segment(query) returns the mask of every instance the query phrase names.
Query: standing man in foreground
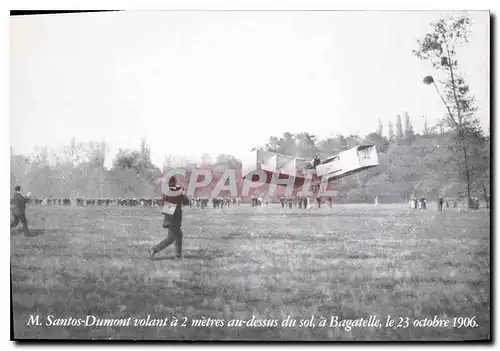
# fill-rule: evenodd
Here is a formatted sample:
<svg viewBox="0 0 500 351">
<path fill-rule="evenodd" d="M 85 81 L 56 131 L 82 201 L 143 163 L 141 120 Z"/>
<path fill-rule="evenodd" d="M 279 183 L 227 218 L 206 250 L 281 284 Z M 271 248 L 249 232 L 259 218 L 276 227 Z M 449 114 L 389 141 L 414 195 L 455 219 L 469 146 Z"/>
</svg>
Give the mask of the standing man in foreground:
<svg viewBox="0 0 500 351">
<path fill-rule="evenodd" d="M 13 228 L 17 226 L 20 221 L 23 226 L 23 231 L 25 236 L 30 236 L 30 232 L 28 226 L 26 215 L 25 213 L 27 200 L 21 193 L 21 187 L 17 185 L 15 188 L 15 192 L 10 202 L 11 206 L 11 213 L 12 217 L 11 219 L 10 228 Z"/>
<path fill-rule="evenodd" d="M 189 202 L 188 196 L 184 195 L 184 188 L 177 186 L 175 175 L 169 179 L 169 190 L 163 196 L 163 206 L 162 213 L 164 216 L 163 228 L 168 229 L 168 237 L 149 250 L 150 256 L 153 260 L 155 254 L 161 251 L 170 245 L 175 242 L 176 255 L 174 259 L 182 259 L 182 238 L 183 234 L 181 229 L 182 219 L 182 205 Z"/>
</svg>

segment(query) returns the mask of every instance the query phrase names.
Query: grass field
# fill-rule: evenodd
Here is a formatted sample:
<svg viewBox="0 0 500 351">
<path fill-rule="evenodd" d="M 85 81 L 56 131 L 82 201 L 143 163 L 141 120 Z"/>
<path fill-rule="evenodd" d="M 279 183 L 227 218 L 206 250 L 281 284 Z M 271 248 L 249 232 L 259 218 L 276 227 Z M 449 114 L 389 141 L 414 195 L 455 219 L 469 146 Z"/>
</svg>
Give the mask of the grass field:
<svg viewBox="0 0 500 351">
<path fill-rule="evenodd" d="M 21 232 L 11 231 L 12 300 L 14 315 L 14 334 L 16 338 L 108 339 L 273 340 L 473 340 L 490 339 L 490 213 L 485 210 L 462 212 L 450 208 L 439 214 L 435 206 L 426 211 L 411 210 L 405 205 L 338 205 L 331 209 L 282 209 L 276 205 L 258 208 L 243 205 L 239 208 L 207 209 L 186 208 L 184 212 L 184 261 L 173 260 L 174 248 L 170 246 L 154 260 L 149 259 L 147 249 L 166 236 L 158 209 L 105 207 L 97 208 L 30 207 L 28 216 L 34 237 L 24 237 Z M 168 326 L 67 327 L 26 325 L 30 315 L 38 315 L 43 323 L 49 314 L 59 318 L 85 318 L 89 314 L 99 318 L 168 318 Z M 232 319 L 250 321 L 253 315 L 257 319 L 276 320 L 280 323 L 287 318 L 309 320 L 313 315 L 315 327 L 240 327 L 226 325 Z M 446 328 L 412 327 L 414 319 L 437 318 L 474 317 L 478 327 Z M 350 331 L 329 326 L 330 316 L 353 319 L 377 315 L 384 327 L 353 327 Z M 192 326 L 193 320 L 201 317 L 224 320 L 224 327 Z M 387 315 L 409 319 L 409 327 L 385 327 Z M 174 316 L 180 320 L 178 326 L 169 326 Z M 320 326 L 321 317 L 328 319 L 328 326 Z"/>
</svg>

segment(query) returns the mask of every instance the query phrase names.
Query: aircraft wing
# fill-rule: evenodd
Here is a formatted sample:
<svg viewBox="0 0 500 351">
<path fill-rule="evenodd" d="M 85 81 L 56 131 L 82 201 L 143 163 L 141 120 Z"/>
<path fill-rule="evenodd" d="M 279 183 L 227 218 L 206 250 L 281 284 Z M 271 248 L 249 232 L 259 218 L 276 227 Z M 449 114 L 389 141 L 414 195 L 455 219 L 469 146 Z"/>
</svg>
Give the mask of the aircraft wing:
<svg viewBox="0 0 500 351">
<path fill-rule="evenodd" d="M 252 153 L 256 153 L 250 158 L 250 162 L 247 164 L 250 169 L 260 169 L 267 172 L 276 173 L 278 172 L 285 175 L 296 176 L 297 173 L 301 173 L 307 166 L 308 161 L 306 159 L 264 150 L 256 150 Z"/>
<path fill-rule="evenodd" d="M 264 150 L 253 150 L 248 159 L 243 161 L 243 178 L 257 170 L 262 170 L 270 175 L 280 173 L 280 178 L 292 177 L 304 180 L 305 171 L 313 169 L 318 178 L 326 178 L 329 180 L 339 179 L 354 174 L 373 167 L 378 166 L 378 157 L 375 145 L 360 145 L 341 152 L 335 155 L 323 159 L 319 165 L 314 168 L 309 160 L 292 156 Z"/>
<path fill-rule="evenodd" d="M 329 180 L 333 180 L 342 178 L 379 165 L 378 160 L 378 154 L 374 145 L 360 145 L 341 152 L 338 155 L 330 157 L 323 161 L 320 165 L 316 167 L 317 176 L 322 178 L 325 177 Z"/>
</svg>

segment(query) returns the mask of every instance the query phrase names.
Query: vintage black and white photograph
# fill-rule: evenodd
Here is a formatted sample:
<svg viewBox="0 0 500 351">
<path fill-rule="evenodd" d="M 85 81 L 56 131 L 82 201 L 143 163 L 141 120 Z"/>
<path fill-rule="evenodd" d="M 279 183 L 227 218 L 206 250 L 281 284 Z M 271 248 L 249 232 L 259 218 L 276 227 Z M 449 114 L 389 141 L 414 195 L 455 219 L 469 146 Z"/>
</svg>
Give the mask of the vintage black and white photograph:
<svg viewBox="0 0 500 351">
<path fill-rule="evenodd" d="M 491 282 L 490 11 L 448 11 L 124 10 L 56 13 L 10 13 L 10 280 L 13 340 L 300 341 L 491 341 Z"/>
</svg>

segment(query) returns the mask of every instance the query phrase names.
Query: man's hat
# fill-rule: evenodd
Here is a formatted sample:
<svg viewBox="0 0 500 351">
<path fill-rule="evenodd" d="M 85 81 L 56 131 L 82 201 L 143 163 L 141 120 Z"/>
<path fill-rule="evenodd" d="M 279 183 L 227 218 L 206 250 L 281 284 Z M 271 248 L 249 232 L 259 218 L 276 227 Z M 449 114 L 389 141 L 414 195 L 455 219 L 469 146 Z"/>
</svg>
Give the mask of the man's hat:
<svg viewBox="0 0 500 351">
<path fill-rule="evenodd" d="M 21 189 L 22 188 L 18 185 L 15 186 L 15 191 L 20 191 Z"/>
</svg>

